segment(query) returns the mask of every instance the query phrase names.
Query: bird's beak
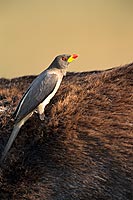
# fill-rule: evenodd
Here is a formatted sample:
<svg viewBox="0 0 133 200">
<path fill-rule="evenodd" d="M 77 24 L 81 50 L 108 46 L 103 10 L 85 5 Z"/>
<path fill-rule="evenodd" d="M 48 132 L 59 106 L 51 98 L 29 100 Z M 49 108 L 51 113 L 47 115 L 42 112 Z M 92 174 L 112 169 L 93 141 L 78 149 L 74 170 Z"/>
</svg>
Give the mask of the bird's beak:
<svg viewBox="0 0 133 200">
<path fill-rule="evenodd" d="M 78 56 L 77 54 L 74 54 L 70 56 L 67 61 L 69 63 L 76 59 Z"/>
</svg>

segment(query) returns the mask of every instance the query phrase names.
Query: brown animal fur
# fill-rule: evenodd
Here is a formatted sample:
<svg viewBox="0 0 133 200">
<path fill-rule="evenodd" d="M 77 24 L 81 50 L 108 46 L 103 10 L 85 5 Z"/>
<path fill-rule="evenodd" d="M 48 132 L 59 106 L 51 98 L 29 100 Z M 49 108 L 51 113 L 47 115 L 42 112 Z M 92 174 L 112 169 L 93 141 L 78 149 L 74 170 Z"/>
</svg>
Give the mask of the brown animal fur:
<svg viewBox="0 0 133 200">
<path fill-rule="evenodd" d="M 92 200 L 132 200 L 132 194 L 131 184 L 132 154 L 133 116 L 133 63 L 125 66 L 99 72 L 68 73 L 64 79 L 59 90 L 55 96 L 47 106 L 45 112 L 47 117 L 44 122 L 40 121 L 36 113 L 28 120 L 22 128 L 9 153 L 7 159 L 0 172 L 0 199 L 5 200 Z M 1 153 L 7 141 L 13 127 L 13 122 L 12 115 L 23 93 L 35 76 L 27 76 L 9 80 L 5 79 L 0 79 L 0 145 L 0 151 Z"/>
</svg>

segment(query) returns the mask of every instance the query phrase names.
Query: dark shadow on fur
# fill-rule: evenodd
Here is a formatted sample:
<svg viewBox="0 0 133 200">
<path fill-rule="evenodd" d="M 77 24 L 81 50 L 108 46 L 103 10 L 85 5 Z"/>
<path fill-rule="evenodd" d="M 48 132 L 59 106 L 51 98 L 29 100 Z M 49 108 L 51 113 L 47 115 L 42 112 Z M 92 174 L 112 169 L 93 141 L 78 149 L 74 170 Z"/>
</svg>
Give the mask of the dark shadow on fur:
<svg viewBox="0 0 133 200">
<path fill-rule="evenodd" d="M 59 90 L 45 110 L 46 118 L 44 122 L 40 121 L 36 113 L 28 120 L 22 128 L 9 153 L 6 161 L 0 170 L 0 199 L 5 200 L 9 199 L 12 200 L 43 200 L 73 200 L 77 199 L 84 200 L 132 200 L 131 178 L 132 160 L 133 109 L 133 64 L 129 64 L 121 67 L 114 68 L 109 70 L 77 73 L 68 73 L 64 79 Z M 13 126 L 13 119 L 12 115 L 22 95 L 35 76 L 26 76 L 9 80 L 2 78 L 0 82 L 0 152 L 2 152 L 10 134 Z"/>
</svg>

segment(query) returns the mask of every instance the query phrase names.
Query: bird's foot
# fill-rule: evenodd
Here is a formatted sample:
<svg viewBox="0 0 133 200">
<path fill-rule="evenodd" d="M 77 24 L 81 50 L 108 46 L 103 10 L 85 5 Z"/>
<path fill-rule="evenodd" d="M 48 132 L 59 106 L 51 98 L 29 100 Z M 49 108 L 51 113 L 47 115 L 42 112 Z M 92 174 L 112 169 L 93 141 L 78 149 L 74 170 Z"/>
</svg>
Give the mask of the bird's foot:
<svg viewBox="0 0 133 200">
<path fill-rule="evenodd" d="M 42 122 L 45 118 L 45 114 L 43 113 L 41 114 L 39 114 L 40 119 Z"/>
</svg>

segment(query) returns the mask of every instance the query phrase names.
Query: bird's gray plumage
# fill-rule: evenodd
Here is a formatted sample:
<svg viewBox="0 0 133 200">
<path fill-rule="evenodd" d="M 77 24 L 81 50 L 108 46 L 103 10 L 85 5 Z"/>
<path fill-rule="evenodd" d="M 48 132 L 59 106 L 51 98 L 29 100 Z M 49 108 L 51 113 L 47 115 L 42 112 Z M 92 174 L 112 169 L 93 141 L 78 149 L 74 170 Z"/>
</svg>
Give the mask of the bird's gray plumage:
<svg viewBox="0 0 133 200">
<path fill-rule="evenodd" d="M 68 61 L 70 57 L 70 62 L 78 56 L 74 54 L 73 55 L 73 56 L 64 54 L 64 55 L 57 56 L 55 59 L 48 68 L 39 75 L 31 84 L 27 90 L 24 94 L 15 112 L 15 124 L 12 132 L 4 150 L 2 154 L 1 163 L 5 158 L 6 156 L 22 125 L 26 122 L 36 109 L 37 107 L 41 120 L 44 119 L 44 109 L 51 99 L 54 96 L 58 89 L 62 80 L 62 79 L 66 72 L 66 69 L 69 63 Z"/>
<path fill-rule="evenodd" d="M 34 80 L 32 84 L 28 89 L 21 100 L 14 114 L 16 114 L 16 122 L 18 122 L 22 119 L 28 114 L 36 109 L 39 104 L 43 102 L 54 89 L 58 80 L 58 76 L 55 74 L 50 74 L 48 73 L 50 72 L 46 71 L 44 72 Z M 62 75 L 61 79 L 63 77 Z M 30 98 L 33 97 L 33 99 Z M 28 104 L 28 108 L 27 106 Z"/>
</svg>

